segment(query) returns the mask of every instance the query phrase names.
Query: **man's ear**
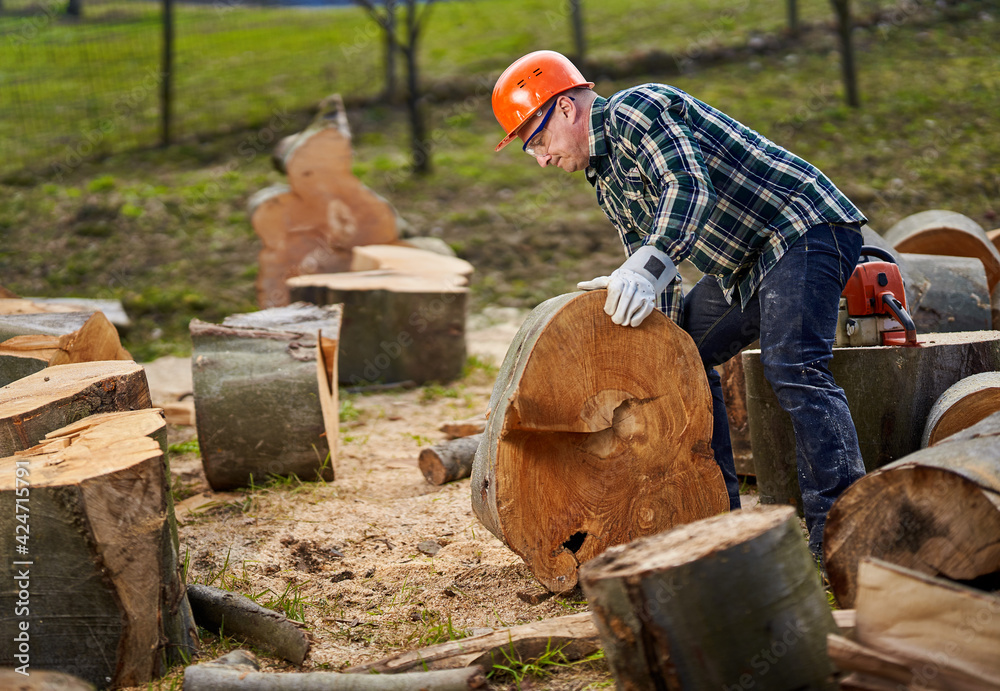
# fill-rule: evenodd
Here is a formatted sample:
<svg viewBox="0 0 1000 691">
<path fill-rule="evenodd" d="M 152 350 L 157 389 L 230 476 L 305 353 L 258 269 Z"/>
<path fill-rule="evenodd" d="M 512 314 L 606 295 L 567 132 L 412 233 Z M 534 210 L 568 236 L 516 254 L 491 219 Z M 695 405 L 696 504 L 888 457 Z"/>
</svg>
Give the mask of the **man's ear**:
<svg viewBox="0 0 1000 691">
<path fill-rule="evenodd" d="M 575 121 L 580 111 L 577 107 L 576 102 L 573 98 L 565 94 L 561 94 L 557 100 L 557 107 L 559 114 L 568 118 L 571 124 Z"/>
</svg>

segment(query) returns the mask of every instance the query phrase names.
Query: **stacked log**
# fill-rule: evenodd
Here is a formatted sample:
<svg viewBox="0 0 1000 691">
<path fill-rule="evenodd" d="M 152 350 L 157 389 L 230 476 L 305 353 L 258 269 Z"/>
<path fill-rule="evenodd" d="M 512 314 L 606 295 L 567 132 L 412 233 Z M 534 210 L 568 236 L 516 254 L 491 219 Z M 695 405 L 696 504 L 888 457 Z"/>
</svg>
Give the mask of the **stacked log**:
<svg viewBox="0 0 1000 691">
<path fill-rule="evenodd" d="M 918 335 L 920 347 L 886 347 L 880 346 L 835 348 L 830 370 L 836 381 L 844 390 L 856 429 L 865 466 L 872 471 L 920 449 L 925 423 L 933 404 L 943 392 L 959 380 L 977 373 L 1000 370 L 1000 331 L 971 332 Z M 801 503 L 796 466 L 795 442 L 790 418 L 780 407 L 771 387 L 764 377 L 759 350 L 744 351 L 750 430 L 760 498 L 763 503 Z"/>
<path fill-rule="evenodd" d="M 764 507 L 709 518 L 613 548 L 581 567 L 581 581 L 604 646 L 605 656 L 620 689 L 830 689 L 833 669 L 827 654 L 826 638 L 836 627 L 792 507 Z"/>
<path fill-rule="evenodd" d="M 257 293 L 259 307 L 266 308 L 287 305 L 290 301 L 286 279 L 297 275 L 348 271 L 352 258 L 351 249 L 358 245 L 391 243 L 398 238 L 396 213 L 388 203 L 361 183 L 351 172 L 352 156 L 350 133 L 342 100 L 337 94 L 322 101 L 317 117 L 306 130 L 283 140 L 276 149 L 274 159 L 276 167 L 287 174 L 288 184 L 276 185 L 260 191 L 249 200 L 248 209 L 252 224 L 263 245 L 259 258 Z"/>
<path fill-rule="evenodd" d="M 303 479 L 333 479 L 339 432 L 336 362 L 341 315 L 341 306 L 319 307 L 298 303 L 289 306 L 227 317 L 220 326 L 193 320 L 190 325 L 193 346 L 192 367 L 199 444 L 206 476 L 213 489 L 220 490 L 244 486 L 272 475 L 294 474 Z"/>
<path fill-rule="evenodd" d="M 344 315 L 339 362 L 340 382 L 354 386 L 374 382 L 447 382 L 460 377 L 466 358 L 465 323 L 468 289 L 456 274 L 432 277 L 395 271 L 391 269 L 301 276 L 288 279 L 291 298 L 317 305 L 344 304 Z"/>
<path fill-rule="evenodd" d="M 979 579 L 988 579 L 1000 572 L 1000 443 L 1000 414 L 996 414 L 931 446 L 911 454 L 860 479 L 840 496 L 829 511 L 824 536 L 824 555 L 831 588 L 842 607 L 855 606 L 858 566 L 865 557 L 873 557 L 933 576 L 974 583 Z"/>
<path fill-rule="evenodd" d="M 979 422 L 1000 410 L 1000 372 L 983 372 L 963 379 L 950 387 L 937 399 L 929 412 L 921 442 L 922 447 L 932 446 L 942 440 Z"/>
<path fill-rule="evenodd" d="M 729 504 L 724 485 L 710 448 L 712 426 L 710 393 L 696 349 L 689 336 L 657 311 L 639 327 L 625 329 L 612 323 L 603 310 L 605 291 L 563 295 L 540 304 L 527 318 L 510 347 L 492 393 L 488 426 L 474 461 L 472 480 L 473 510 L 488 529 L 524 560 L 537 579 L 552 592 L 564 592 L 576 586 L 578 566 L 612 546 L 727 510 Z"/>
<path fill-rule="evenodd" d="M 17 617 L 24 647 L 0 646 L 0 665 L 14 667 L 30 661 L 30 670 L 47 669 L 75 675 L 101 688 L 144 685 L 196 651 L 197 637 L 183 582 L 165 451 L 166 425 L 160 410 L 150 409 L 92 415 L 47 435 L 38 445 L 0 459 L 0 529 L 13 538 L 0 542 L 0 559 L 14 568 L 19 580 L 8 578 L 0 586 L 0 608 Z M 16 659 L 15 652 L 28 656 L 26 660 Z"/>
</svg>

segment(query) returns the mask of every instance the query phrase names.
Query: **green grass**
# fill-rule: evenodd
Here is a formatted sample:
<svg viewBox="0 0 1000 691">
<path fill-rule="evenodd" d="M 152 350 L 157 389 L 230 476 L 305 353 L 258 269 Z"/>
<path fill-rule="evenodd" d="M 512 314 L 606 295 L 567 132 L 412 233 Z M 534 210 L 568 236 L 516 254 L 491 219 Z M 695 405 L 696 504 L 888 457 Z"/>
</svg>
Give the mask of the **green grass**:
<svg viewBox="0 0 1000 691">
<path fill-rule="evenodd" d="M 968 215 L 988 229 L 1000 226 L 1000 139 L 995 136 L 996 113 L 1000 110 L 1000 56 L 995 49 L 996 22 L 973 19 L 857 31 L 863 108 L 856 111 L 843 107 L 838 61 L 832 36 L 815 35 L 801 49 L 668 78 L 653 74 L 615 82 L 598 77 L 597 90 L 604 95 L 642 81 L 665 80 L 718 107 L 819 166 L 860 205 L 881 232 L 905 215 L 932 208 L 948 208 Z M 71 170 L 63 179 L 29 176 L 0 183 L 0 283 L 21 295 L 120 298 L 134 323 L 124 343 L 139 360 L 191 352 L 187 324 L 193 318 L 217 322 L 229 314 L 256 310 L 254 284 L 259 243 L 246 219 L 245 204 L 252 192 L 283 179 L 261 154 L 247 159 L 239 150 L 258 131 L 250 130 L 162 150 L 118 154 Z M 439 103 L 431 108 L 435 171 L 420 178 L 409 175 L 405 112 L 381 107 L 349 112 L 355 147 L 354 170 L 366 184 L 390 199 L 417 234 L 440 235 L 477 268 L 471 282 L 470 310 L 490 305 L 527 307 L 574 288 L 576 281 L 607 273 L 620 263 L 621 247 L 581 176 L 541 169 L 513 147 L 497 155 L 492 149 L 501 136 L 484 93 L 464 100 Z M 482 51 L 503 63 L 519 51 L 499 41 Z M 685 34 L 696 38 L 704 15 L 693 9 Z M 451 5 L 491 6 L 485 2 L 435 6 L 434 21 L 443 21 Z M 424 394 L 435 398 L 446 391 L 430 387 Z M 349 405 L 341 410 L 348 421 L 353 414 Z M 306 123 L 301 115 L 290 132 Z"/>
</svg>

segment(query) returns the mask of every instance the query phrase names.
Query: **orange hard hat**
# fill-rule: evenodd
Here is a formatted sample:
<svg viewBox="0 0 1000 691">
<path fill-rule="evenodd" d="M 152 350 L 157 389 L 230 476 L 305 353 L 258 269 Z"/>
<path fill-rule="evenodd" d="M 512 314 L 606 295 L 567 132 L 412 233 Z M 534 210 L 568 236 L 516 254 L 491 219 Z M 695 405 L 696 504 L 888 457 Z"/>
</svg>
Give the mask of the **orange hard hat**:
<svg viewBox="0 0 1000 691">
<path fill-rule="evenodd" d="M 543 50 L 530 53 L 522 57 L 509 66 L 498 79 L 492 94 L 492 105 L 495 116 L 506 134 L 494 151 L 502 150 L 515 136 L 517 129 L 536 111 L 552 97 L 575 87 L 593 87 L 595 83 L 587 81 L 573 63 L 559 52 Z"/>
</svg>

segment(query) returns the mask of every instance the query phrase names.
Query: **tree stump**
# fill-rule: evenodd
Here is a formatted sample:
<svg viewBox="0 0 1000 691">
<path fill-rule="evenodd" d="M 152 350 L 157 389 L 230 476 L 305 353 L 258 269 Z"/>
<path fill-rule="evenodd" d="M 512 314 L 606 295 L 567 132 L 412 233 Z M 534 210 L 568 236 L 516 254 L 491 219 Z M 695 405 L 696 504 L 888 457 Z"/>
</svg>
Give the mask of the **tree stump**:
<svg viewBox="0 0 1000 691">
<path fill-rule="evenodd" d="M 948 437 L 975 424 L 1000 410 L 1000 372 L 984 372 L 964 378 L 947 389 L 935 402 L 928 416 L 921 442 L 922 447 L 931 446 Z"/>
<path fill-rule="evenodd" d="M 339 361 L 340 382 L 355 386 L 379 381 L 388 382 L 413 381 L 419 384 L 433 381 L 443 383 L 459 378 L 466 360 L 465 321 L 468 289 L 452 278 L 433 278 L 390 271 L 366 271 L 293 277 L 288 282 L 291 298 L 319 305 L 341 303 L 345 306 Z"/>
<path fill-rule="evenodd" d="M 100 361 L 54 366 L 18 380 L 0 389 L 0 457 L 12 455 L 37 443 L 48 433 L 95 413 L 150 408 L 150 398 L 144 370 L 140 365 L 130 361 Z"/>
<path fill-rule="evenodd" d="M 842 494 L 828 513 L 824 539 L 825 562 L 833 592 L 842 607 L 853 607 L 857 590 L 857 568 L 863 557 L 874 557 L 933 576 L 966 582 L 1000 572 L 1000 445 L 1000 415 L 995 414 L 973 426 L 865 476 Z"/>
<path fill-rule="evenodd" d="M 708 383 L 691 337 L 657 311 L 638 328 L 616 326 L 603 311 L 606 291 L 567 294 L 544 302 L 529 315 L 508 350 L 491 397 L 488 427 L 473 464 L 472 505 L 482 524 L 524 560 L 537 579 L 552 592 L 568 591 L 576 585 L 578 566 L 614 545 L 727 510 L 728 499 L 720 472 L 711 452 L 712 412 Z"/>
<path fill-rule="evenodd" d="M 350 267 L 351 272 L 381 270 L 437 278 L 454 276 L 455 285 L 463 286 L 468 284 L 468 278 L 475 270 L 469 262 L 454 256 L 448 256 L 438 253 L 399 244 L 394 245 L 371 245 L 354 247 L 352 251 L 352 259 Z"/>
<path fill-rule="evenodd" d="M 351 172 L 352 154 L 347 118 L 340 95 L 334 95 L 321 102 L 319 113 L 307 129 L 282 141 L 275 152 L 275 166 L 287 175 L 289 185 L 276 185 L 259 192 L 250 199 L 248 209 L 253 227 L 263 244 L 259 257 L 257 292 L 259 307 L 264 308 L 286 305 L 290 302 L 286 279 L 292 276 L 348 270 L 351 262 L 351 248 L 358 245 L 390 243 L 397 239 L 397 223 L 395 211 L 387 202 L 361 183 Z"/>
<path fill-rule="evenodd" d="M 836 381 L 844 390 L 856 429 L 865 466 L 870 471 L 903 457 L 920 448 L 925 423 L 935 400 L 949 387 L 969 375 L 1000 369 L 1000 331 L 974 332 L 919 335 L 919 347 L 898 347 L 868 346 L 835 348 L 830 370 Z M 758 490 L 762 503 L 789 503 L 801 505 L 796 466 L 795 442 L 790 418 L 780 407 L 771 387 L 764 377 L 759 350 L 747 350 L 742 357 L 746 374 L 748 412 Z"/>
<path fill-rule="evenodd" d="M 421 472 L 429 483 L 436 485 L 440 485 L 470 476 L 473 462 L 476 452 L 483 438 L 483 432 L 474 435 L 450 440 L 421 450 L 418 461 Z"/>
<path fill-rule="evenodd" d="M 31 669 L 48 669 L 73 674 L 101 688 L 143 685 L 164 673 L 169 666 L 192 655 L 198 642 L 182 578 L 168 471 L 165 464 L 166 427 L 160 410 L 149 409 L 104 415 L 94 415 L 50 434 L 39 445 L 0 460 L 0 527 L 10 538 L 0 543 L 0 557 L 20 579 L 7 578 L 0 586 L 0 608 L 26 637 Z M 17 666 L 12 645 L 0 647 L 0 666 Z"/>
<path fill-rule="evenodd" d="M 298 303 L 289 306 L 227 317 L 220 326 L 192 320 L 190 327 L 193 347 L 192 366 L 197 429 L 204 470 L 210 485 L 217 491 L 248 485 L 252 479 L 260 482 L 269 476 L 294 474 L 304 479 L 333 479 L 339 432 L 339 417 L 336 381 L 337 348 L 342 310 L 340 306 L 320 307 Z"/>
<path fill-rule="evenodd" d="M 826 651 L 826 635 L 837 630 L 792 507 L 764 507 L 708 518 L 610 549 L 581 568 L 581 582 L 604 645 L 605 655 L 619 689 L 768 689 L 778 691 L 837 688 L 830 679 L 833 670 Z"/>
<path fill-rule="evenodd" d="M 908 216 L 891 227 L 884 235 L 885 240 L 898 251 L 904 253 L 972 257 L 980 260 L 984 265 L 990 292 L 1000 281 L 1000 253 L 978 223 L 959 213 L 942 210 L 930 210 Z"/>
</svg>

